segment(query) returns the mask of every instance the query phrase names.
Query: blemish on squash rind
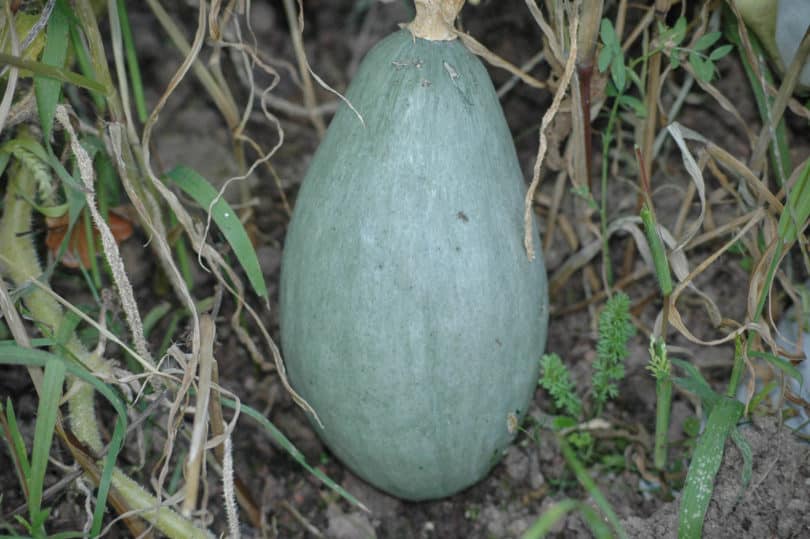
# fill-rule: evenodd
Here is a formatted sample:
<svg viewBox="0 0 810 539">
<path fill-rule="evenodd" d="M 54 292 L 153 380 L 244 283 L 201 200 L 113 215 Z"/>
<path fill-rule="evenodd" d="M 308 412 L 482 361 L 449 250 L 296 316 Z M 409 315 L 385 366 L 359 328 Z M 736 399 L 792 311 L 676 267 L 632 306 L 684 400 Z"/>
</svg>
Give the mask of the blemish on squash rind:
<svg viewBox="0 0 810 539">
<path fill-rule="evenodd" d="M 513 412 L 509 412 L 507 415 L 507 429 L 510 434 L 515 434 L 517 431 L 519 425 L 518 420 L 517 414 Z"/>
<path fill-rule="evenodd" d="M 443 64 L 445 69 L 452 80 L 457 80 L 460 76 L 458 72 L 453 66 L 448 63 L 449 62 L 444 61 Z"/>
<path fill-rule="evenodd" d="M 461 221 L 465 223 L 469 222 L 469 218 L 468 217 L 463 211 L 459 211 L 457 214 L 457 218 Z"/>
</svg>

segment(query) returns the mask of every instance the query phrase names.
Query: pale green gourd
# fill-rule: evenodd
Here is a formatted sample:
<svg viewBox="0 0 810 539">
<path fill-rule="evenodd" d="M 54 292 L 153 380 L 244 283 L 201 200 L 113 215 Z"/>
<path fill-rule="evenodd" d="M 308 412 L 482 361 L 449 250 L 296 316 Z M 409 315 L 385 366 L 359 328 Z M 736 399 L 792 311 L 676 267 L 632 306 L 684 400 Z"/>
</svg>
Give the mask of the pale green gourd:
<svg viewBox="0 0 810 539">
<path fill-rule="evenodd" d="M 524 182 L 500 104 L 484 66 L 457 39 L 437 41 L 416 38 L 405 28 L 382 41 L 366 57 L 345 96 L 362 115 L 365 125 L 345 105 L 337 112 L 303 180 L 286 240 L 281 279 L 281 337 L 289 379 L 296 390 L 314 407 L 324 426 L 317 431 L 338 458 L 372 484 L 402 498 L 418 500 L 448 496 L 481 479 L 502 455 L 534 393 L 547 332 L 548 306 L 546 278 L 542 258 L 528 259 L 522 243 Z"/>
<path fill-rule="evenodd" d="M 810 24 L 810 0 L 735 0 L 735 3 L 747 25 L 752 28 L 780 73 L 784 73 L 794 58 L 800 43 Z M 806 91 L 810 85 L 810 62 L 805 62 L 799 78 L 800 89 Z"/>
</svg>

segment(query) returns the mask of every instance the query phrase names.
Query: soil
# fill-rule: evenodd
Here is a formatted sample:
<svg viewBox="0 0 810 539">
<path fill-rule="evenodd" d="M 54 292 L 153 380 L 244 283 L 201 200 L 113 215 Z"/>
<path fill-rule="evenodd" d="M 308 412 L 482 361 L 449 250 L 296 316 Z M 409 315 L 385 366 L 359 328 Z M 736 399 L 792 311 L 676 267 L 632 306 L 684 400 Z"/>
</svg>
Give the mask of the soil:
<svg viewBox="0 0 810 539">
<path fill-rule="evenodd" d="M 357 510 L 304 471 L 251 420 L 241 418 L 233 449 L 237 473 L 260 506 L 267 524 L 265 536 L 286 538 L 325 537 L 338 539 L 393 538 L 519 538 L 544 511 L 565 497 L 586 498 L 567 467 L 551 435 L 529 436 L 552 412 L 548 395 L 538 388 L 525 429 L 486 479 L 449 499 L 409 504 L 377 491 L 344 468 L 317 439 L 305 416 L 282 388 L 276 375 L 254 364 L 225 321 L 219 325 L 217 355 L 221 383 L 248 404 L 261 411 L 318 467 L 369 507 L 370 514 Z M 769 418 L 757 417 L 740 429 L 753 448 L 754 473 L 750 485 L 741 491 L 742 456 L 729 441 L 704 528 L 704 537 L 810 537 L 810 447 Z M 611 462 L 590 462 L 591 473 L 632 538 L 676 537 L 679 494 L 662 495 L 651 487 L 649 449 L 655 418 L 655 383 L 645 369 L 649 339 L 642 330 L 632 341 L 619 396 L 601 415 L 610 427 L 630 432 L 635 442 L 608 437 L 599 441 L 600 453 L 618 456 Z M 344 90 L 366 50 L 409 18 L 406 3 L 391 1 L 306 1 L 304 43 L 311 68 L 339 91 Z M 183 163 L 220 182 L 237 171 L 224 122 L 202 88 L 189 77 L 169 101 L 156 130 L 154 154 L 161 171 Z M 552 316 L 547 351 L 558 353 L 572 370 L 580 395 L 586 394 L 595 353 L 597 311 L 592 308 L 565 309 L 585 299 L 586 279 L 577 271 L 567 285 L 552 295 Z M 520 0 L 486 1 L 465 7 L 463 23 L 468 31 L 497 54 L 520 66 L 540 49 L 543 36 Z M 273 176 L 260 168 L 248 184 L 261 209 L 254 215 L 257 250 L 271 295 L 270 307 L 263 315 L 265 324 L 278 343 L 277 292 L 281 251 L 289 218 Z M 272 95 L 300 105 L 303 97 L 286 69 L 296 61 L 282 2 L 253 2 L 252 26 L 259 46 L 282 76 Z M 132 5 L 131 17 L 149 101 L 153 105 L 181 60 L 145 7 Z M 518 83 L 502 100 L 526 178 L 530 177 L 537 149 L 537 128 L 551 99 L 549 94 Z M 272 162 L 291 205 L 319 138 L 306 118 L 279 112 L 286 140 Z M 749 146 L 741 128 L 703 92 L 688 102 L 677 120 L 744 160 L 748 158 Z M 724 317 L 739 320 L 745 318 L 748 274 L 731 255 L 724 255 L 696 283 L 720 305 Z M 689 181 L 676 145 L 666 144 L 656 164 L 656 208 L 667 226 L 674 222 Z M 682 357 L 696 363 L 718 390 L 723 390 L 731 369 L 733 347 L 700 348 L 673 332 L 669 344 Z M 12 399 L 26 439 L 32 439 L 37 399 L 23 369 L 1 368 L 0 397 Z M 740 64 L 732 55 L 719 62 L 718 90 L 731 98 L 747 125 L 758 130 L 758 115 Z M 54 509 L 50 531 L 81 529 L 86 519 L 83 494 L 74 484 L 47 501 Z M 154 261 L 139 255 L 139 236 L 124 252 L 143 314 L 155 303 Z M 634 301 L 637 326 L 649 330 L 660 307 L 656 282 L 648 276 L 625 289 Z M 161 439 L 128 444 L 120 459 L 123 466 L 146 483 L 162 446 Z M 672 415 L 673 460 L 687 467 L 684 423 L 698 415 L 691 397 L 676 391 Z M 0 451 L 0 518 L 25 502 L 4 445 Z M 703 339 L 718 336 L 702 306 L 689 295 L 680 307 L 685 324 Z M 611 189 L 611 217 L 632 211 L 637 197 L 621 180 L 636 182 L 634 171 L 626 168 L 617 171 L 617 187 Z M 210 473 L 208 505 L 218 533 L 225 533 L 221 486 Z M 545 256 L 550 276 L 572 254 L 558 230 Z M 558 537 L 590 537 L 590 532 L 577 515 L 559 521 L 553 532 Z M 81 276 L 59 269 L 53 283 L 61 292 L 81 289 Z M 797 160 L 808 155 L 808 126 L 793 125 Z M 195 10 L 179 2 L 170 11 L 190 35 Z M 275 131 L 257 119 L 250 131 L 268 148 L 277 141 Z M 198 299 L 210 295 L 211 276 L 199 270 L 195 275 Z M 616 236 L 611 244 L 614 267 L 621 268 L 626 238 Z M 574 224 L 579 220 L 573 196 L 565 196 L 560 212 Z M 547 170 L 539 192 L 550 197 L 556 174 Z M 490 67 L 496 89 L 510 79 L 509 73 Z M 735 215 L 720 205 L 712 217 L 719 223 Z M 542 81 L 549 73 L 543 62 L 530 73 Z M 68 453 L 55 444 L 55 460 L 70 462 Z M 241 530 L 246 537 L 263 536 L 246 522 Z M 319 103 L 335 101 L 331 94 L 317 90 Z M 108 536 L 126 536 L 126 529 L 119 524 Z M 701 261 L 710 251 L 695 252 L 689 262 Z M 232 187 L 225 197 L 238 200 L 239 187 Z M 545 208 L 540 208 L 541 235 L 545 230 Z M 53 467 L 47 485 L 62 477 Z M 239 98 L 246 95 L 244 84 L 235 83 Z M 594 123 L 597 131 L 605 126 L 604 114 Z M 240 74 L 229 65 L 228 75 L 240 81 Z M 270 80 L 260 75 L 258 87 Z"/>
</svg>

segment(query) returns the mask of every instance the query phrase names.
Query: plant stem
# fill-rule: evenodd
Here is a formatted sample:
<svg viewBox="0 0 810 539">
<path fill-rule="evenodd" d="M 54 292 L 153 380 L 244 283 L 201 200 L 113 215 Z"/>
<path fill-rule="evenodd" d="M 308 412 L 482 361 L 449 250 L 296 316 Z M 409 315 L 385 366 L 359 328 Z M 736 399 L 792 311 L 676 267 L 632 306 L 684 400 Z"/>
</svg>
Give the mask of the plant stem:
<svg viewBox="0 0 810 539">
<path fill-rule="evenodd" d="M 735 398 L 737 393 L 738 386 L 745 368 L 744 351 L 744 341 L 742 335 L 738 335 L 735 340 L 735 347 L 734 362 L 730 379 L 726 394 L 729 398 Z"/>
<path fill-rule="evenodd" d="M 654 454 L 654 465 L 659 470 L 666 470 L 668 451 L 668 435 L 670 420 L 672 392 L 672 380 L 671 376 L 667 375 L 656 380 L 656 393 L 657 397 L 656 412 L 656 424 Z"/>
<path fill-rule="evenodd" d="M 619 100 L 619 96 L 615 96 L 613 104 L 610 114 L 607 127 L 602 139 L 601 195 L 600 222 L 600 230 L 602 237 L 603 244 L 602 248 L 603 274 L 605 282 L 605 290 L 610 290 L 612 285 L 612 271 L 610 259 L 607 230 L 607 184 L 609 157 L 609 149 L 612 142 L 614 125 L 618 116 Z"/>
</svg>

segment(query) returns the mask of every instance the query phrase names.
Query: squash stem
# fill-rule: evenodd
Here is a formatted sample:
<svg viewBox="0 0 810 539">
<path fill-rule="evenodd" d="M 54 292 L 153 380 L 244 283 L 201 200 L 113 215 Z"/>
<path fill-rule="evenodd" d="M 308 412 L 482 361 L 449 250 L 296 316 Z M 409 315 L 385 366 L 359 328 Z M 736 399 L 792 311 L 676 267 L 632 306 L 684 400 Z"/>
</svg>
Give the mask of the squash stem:
<svg viewBox="0 0 810 539">
<path fill-rule="evenodd" d="M 457 16 L 466 0 L 415 0 L 416 15 L 413 21 L 405 26 L 415 37 L 433 41 L 448 41 L 457 38 L 457 33 L 454 27 Z"/>
</svg>

